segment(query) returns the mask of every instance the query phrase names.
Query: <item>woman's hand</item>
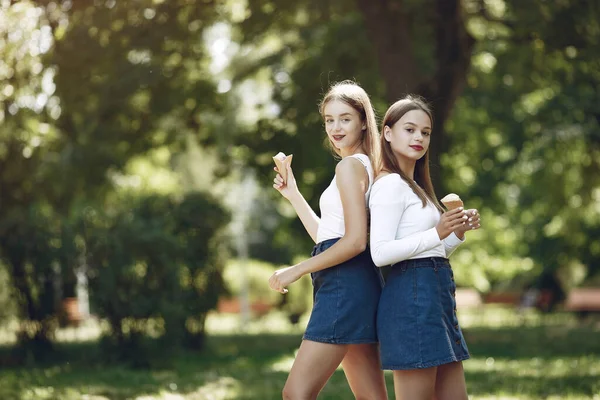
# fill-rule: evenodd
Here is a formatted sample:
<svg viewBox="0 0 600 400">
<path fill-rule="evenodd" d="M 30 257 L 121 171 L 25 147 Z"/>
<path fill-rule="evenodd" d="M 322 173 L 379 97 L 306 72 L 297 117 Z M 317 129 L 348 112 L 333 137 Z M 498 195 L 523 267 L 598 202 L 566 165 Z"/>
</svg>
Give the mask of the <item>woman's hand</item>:
<svg viewBox="0 0 600 400">
<path fill-rule="evenodd" d="M 283 294 L 287 293 L 288 291 L 286 287 L 287 286 L 296 281 L 301 277 L 301 274 L 298 274 L 297 269 L 294 265 L 289 267 L 283 268 L 276 271 L 272 275 L 269 280 L 269 284 L 270 288 Z"/>
<path fill-rule="evenodd" d="M 465 214 L 469 219 L 463 223 L 463 225 L 453 231 L 459 239 L 463 240 L 464 235 L 467 231 L 472 230 L 479 229 L 481 225 L 480 224 L 480 215 L 476 209 L 470 209 L 465 211 Z"/>
<path fill-rule="evenodd" d="M 287 164 L 287 181 L 285 184 L 282 177 L 279 173 L 275 176 L 273 187 L 281 193 L 286 199 L 291 200 L 291 197 L 299 193 L 295 178 L 290 164 Z M 275 171 L 279 172 L 277 167 L 273 167 Z"/>
<path fill-rule="evenodd" d="M 436 227 L 437 232 L 441 240 L 445 239 L 448 236 L 453 232 L 462 226 L 464 222 L 468 220 L 462 207 L 458 207 L 458 208 L 448 211 L 442 214 L 439 222 Z"/>
</svg>

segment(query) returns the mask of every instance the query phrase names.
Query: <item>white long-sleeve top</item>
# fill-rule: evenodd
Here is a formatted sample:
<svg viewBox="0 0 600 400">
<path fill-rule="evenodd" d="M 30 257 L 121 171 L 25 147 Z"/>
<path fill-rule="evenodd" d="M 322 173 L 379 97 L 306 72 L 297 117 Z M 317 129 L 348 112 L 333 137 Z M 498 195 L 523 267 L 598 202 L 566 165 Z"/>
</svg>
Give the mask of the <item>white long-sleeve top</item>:
<svg viewBox="0 0 600 400">
<path fill-rule="evenodd" d="M 448 257 L 463 242 L 453 233 L 443 240 L 439 238 L 436 228 L 441 216 L 440 212 L 431 202 L 427 201 L 427 206 L 423 207 L 421 199 L 415 194 L 407 183 L 397 174 L 389 174 L 376 181 L 372 188 L 369 203 L 371 216 L 370 235 L 370 250 L 374 262 L 378 267 L 393 264 L 410 259 L 430 257 Z"/>
</svg>

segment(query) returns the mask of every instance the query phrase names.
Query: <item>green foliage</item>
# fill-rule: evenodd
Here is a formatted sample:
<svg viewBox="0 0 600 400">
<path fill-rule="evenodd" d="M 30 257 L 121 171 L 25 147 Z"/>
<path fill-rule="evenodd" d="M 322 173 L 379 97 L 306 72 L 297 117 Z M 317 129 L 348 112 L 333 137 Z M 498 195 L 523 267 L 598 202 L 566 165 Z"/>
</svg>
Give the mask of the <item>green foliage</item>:
<svg viewBox="0 0 600 400">
<path fill-rule="evenodd" d="M 202 347 L 204 335 L 204 322 L 207 312 L 216 306 L 218 297 L 224 290 L 222 278 L 223 260 L 222 231 L 228 217 L 214 200 L 200 193 L 192 193 L 178 201 L 168 197 L 152 196 L 135 200 L 131 208 L 123 209 L 111 216 L 90 210 L 86 216 L 87 256 L 91 271 L 90 287 L 94 308 L 100 318 L 106 318 L 111 328 L 105 343 L 115 348 L 117 356 L 142 364 L 155 356 L 147 346 L 148 337 L 160 337 L 162 355 L 166 349 L 175 350 L 181 346 Z"/>
<path fill-rule="evenodd" d="M 183 149 L 187 133 L 199 134 L 206 140 L 207 132 L 200 114 L 219 109 L 221 101 L 206 71 L 206 50 L 202 42 L 202 32 L 217 15 L 213 3 L 194 4 L 184 1 L 153 2 L 148 0 L 134 3 L 119 2 L 101 5 L 76 5 L 69 13 L 69 28 L 57 38 L 55 47 L 48 57 L 48 64 L 55 65 L 58 72 L 55 79 L 62 112 L 57 124 L 67 142 L 63 151 L 69 169 L 82 167 L 82 173 L 67 182 L 73 190 L 103 183 L 110 169 L 121 169 L 131 157 L 164 145 L 171 145 L 173 151 Z"/>
<path fill-rule="evenodd" d="M 14 299 L 14 289 L 10 275 L 5 265 L 0 262 L 0 323 L 3 323 L 12 318 L 16 317 L 16 305 Z"/>
<path fill-rule="evenodd" d="M 227 263 L 223 274 L 230 297 L 239 297 L 242 293 L 243 274 L 246 274 L 248 293 L 250 302 L 266 302 L 274 307 L 278 307 L 286 313 L 294 323 L 298 322 L 299 317 L 311 309 L 312 305 L 312 285 L 310 276 L 304 276 L 292 285 L 291 285 L 287 294 L 283 296 L 269 288 L 268 281 L 275 270 L 275 266 L 271 264 L 255 260 L 248 260 L 245 264 L 236 258 Z"/>
<path fill-rule="evenodd" d="M 129 308 L 121 293 L 102 292 L 96 304 L 110 308 L 112 295 L 118 310 L 111 311 L 115 327 L 123 317 L 134 321 L 152 315 L 154 305 L 164 314 L 162 329 L 170 334 L 169 341 L 201 346 L 204 314 L 215 303 L 222 286 L 220 275 L 221 243 L 215 239 L 226 219 L 219 206 L 195 193 L 178 202 L 156 198 L 139 199 L 135 216 L 127 211 L 127 203 L 137 200 L 119 198 L 117 179 L 133 157 L 145 157 L 155 149 L 161 149 L 163 154 L 185 149 L 189 136 L 207 144 L 211 127 L 203 117 L 219 109 L 221 100 L 210 78 L 202 33 L 218 16 L 217 3 L 177 1 L 159 2 L 26 2 L 1 2 L 0 7 L 1 56 L 0 73 L 5 85 L 0 95 L 0 255 L 15 288 L 19 316 L 22 320 L 21 341 L 38 341 L 48 348 L 56 325 L 56 316 L 62 295 L 73 295 L 74 269 L 84 267 L 86 258 L 89 263 L 115 262 L 124 271 L 92 272 L 103 290 L 122 278 L 132 296 L 154 295 L 150 300 L 141 299 Z M 138 272 L 147 267 L 155 285 L 145 289 Z M 112 229 L 122 243 L 101 236 Z M 169 290 L 164 301 L 157 286 L 164 283 Z M 127 327 L 114 330 L 118 336 L 126 329 L 135 334 L 142 329 Z M 135 251 L 130 255 L 120 244 L 129 243 Z M 185 316 L 176 308 L 176 300 L 185 305 Z M 169 221 L 162 213 L 172 212 L 177 221 Z"/>
<path fill-rule="evenodd" d="M 280 299 L 281 295 L 269 288 L 268 281 L 275 269 L 273 265 L 268 263 L 250 259 L 244 262 L 238 259 L 230 259 L 227 263 L 223 273 L 223 277 L 228 291 L 228 295 L 233 298 L 239 298 L 242 294 L 242 288 L 243 280 L 246 279 L 248 291 L 248 297 L 251 302 L 260 301 L 264 301 L 273 305 Z"/>
<path fill-rule="evenodd" d="M 56 280 L 60 278 L 60 269 L 57 270 L 57 262 L 64 257 L 68 246 L 62 247 L 61 242 L 63 238 L 63 225 L 49 206 L 36 204 L 28 208 L 22 208 L 0 222 L 0 245 L 2 261 L 8 268 L 15 297 L 17 316 L 21 321 L 18 339 L 22 348 L 18 349 L 20 359 L 41 359 L 51 348 L 51 340 L 57 325 L 56 313 L 58 309 Z"/>
<path fill-rule="evenodd" d="M 467 206 L 482 209 L 483 230 L 469 239 L 466 254 L 457 254 L 462 277 L 478 275 L 461 281 L 485 289 L 517 275 L 524 275 L 529 284 L 545 280 L 550 276 L 560 279 L 564 291 L 597 274 L 600 254 L 600 211 L 597 206 L 600 171 L 600 99 L 594 85 L 600 75 L 600 69 L 596 60 L 600 33 L 597 22 L 600 10 L 586 2 L 506 2 L 499 10 L 483 9 L 471 21 L 472 33 L 479 38 L 467 87 L 447 128 L 453 147 L 442 158 L 448 188 L 467 199 Z"/>
</svg>

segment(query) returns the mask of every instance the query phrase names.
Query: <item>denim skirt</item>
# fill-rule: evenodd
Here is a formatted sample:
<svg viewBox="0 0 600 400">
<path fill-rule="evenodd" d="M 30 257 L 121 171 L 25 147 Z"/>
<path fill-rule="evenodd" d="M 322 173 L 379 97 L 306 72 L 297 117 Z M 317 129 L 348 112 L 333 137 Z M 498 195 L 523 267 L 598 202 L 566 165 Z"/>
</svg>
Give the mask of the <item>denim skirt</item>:
<svg viewBox="0 0 600 400">
<path fill-rule="evenodd" d="M 383 280 L 379 269 L 375 266 L 368 249 L 356 257 L 337 265 L 311 274 L 313 286 L 313 309 L 303 339 L 317 342 L 337 344 L 377 343 L 376 321 L 377 310 L 383 284 Z M 324 251 L 340 239 L 331 239 L 318 243 L 314 248 L 311 256 L 315 256 Z"/>
<path fill-rule="evenodd" d="M 378 308 L 377 325 L 381 356 L 382 368 L 388 370 L 406 370 L 432 367 L 468 359 L 469 353 L 457 319 L 455 296 L 456 287 L 451 267 L 447 258 L 431 257 L 403 261 L 393 265 L 387 277 Z"/>
</svg>

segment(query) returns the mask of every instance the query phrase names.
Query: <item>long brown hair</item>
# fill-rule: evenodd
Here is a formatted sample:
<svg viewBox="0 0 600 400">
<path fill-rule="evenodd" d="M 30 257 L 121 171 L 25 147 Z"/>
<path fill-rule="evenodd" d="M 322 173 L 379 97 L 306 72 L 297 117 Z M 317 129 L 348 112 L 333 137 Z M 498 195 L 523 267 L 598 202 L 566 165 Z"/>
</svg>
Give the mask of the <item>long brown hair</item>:
<svg viewBox="0 0 600 400">
<path fill-rule="evenodd" d="M 431 122 L 433 129 L 433 118 L 431 110 L 427 103 L 422 98 L 412 95 L 408 95 L 404 98 L 397 101 L 389 107 L 385 115 L 382 123 L 381 142 L 382 155 L 381 160 L 376 169 L 377 174 L 383 171 L 399 174 L 404 181 L 410 186 L 413 191 L 421 200 L 425 208 L 428 199 L 442 214 L 444 210 L 437 200 L 430 175 L 429 164 L 429 150 L 416 162 L 414 176 L 414 180 L 407 176 L 401 169 L 391 147 L 391 143 L 386 140 L 384 136 L 384 130 L 386 126 L 391 128 L 408 112 L 414 110 L 419 110 L 425 112 L 428 116 Z"/>
<path fill-rule="evenodd" d="M 375 114 L 369 97 L 365 90 L 356 83 L 350 80 L 346 80 L 341 82 L 333 84 L 323 98 L 319 106 L 319 111 L 322 117 L 324 117 L 324 108 L 328 102 L 338 100 L 347 104 L 358 112 L 361 118 L 361 122 L 365 122 L 366 128 L 362 136 L 361 143 L 375 170 L 380 163 L 381 151 Z M 334 152 L 341 157 L 340 151 L 328 140 L 329 144 Z"/>
</svg>

